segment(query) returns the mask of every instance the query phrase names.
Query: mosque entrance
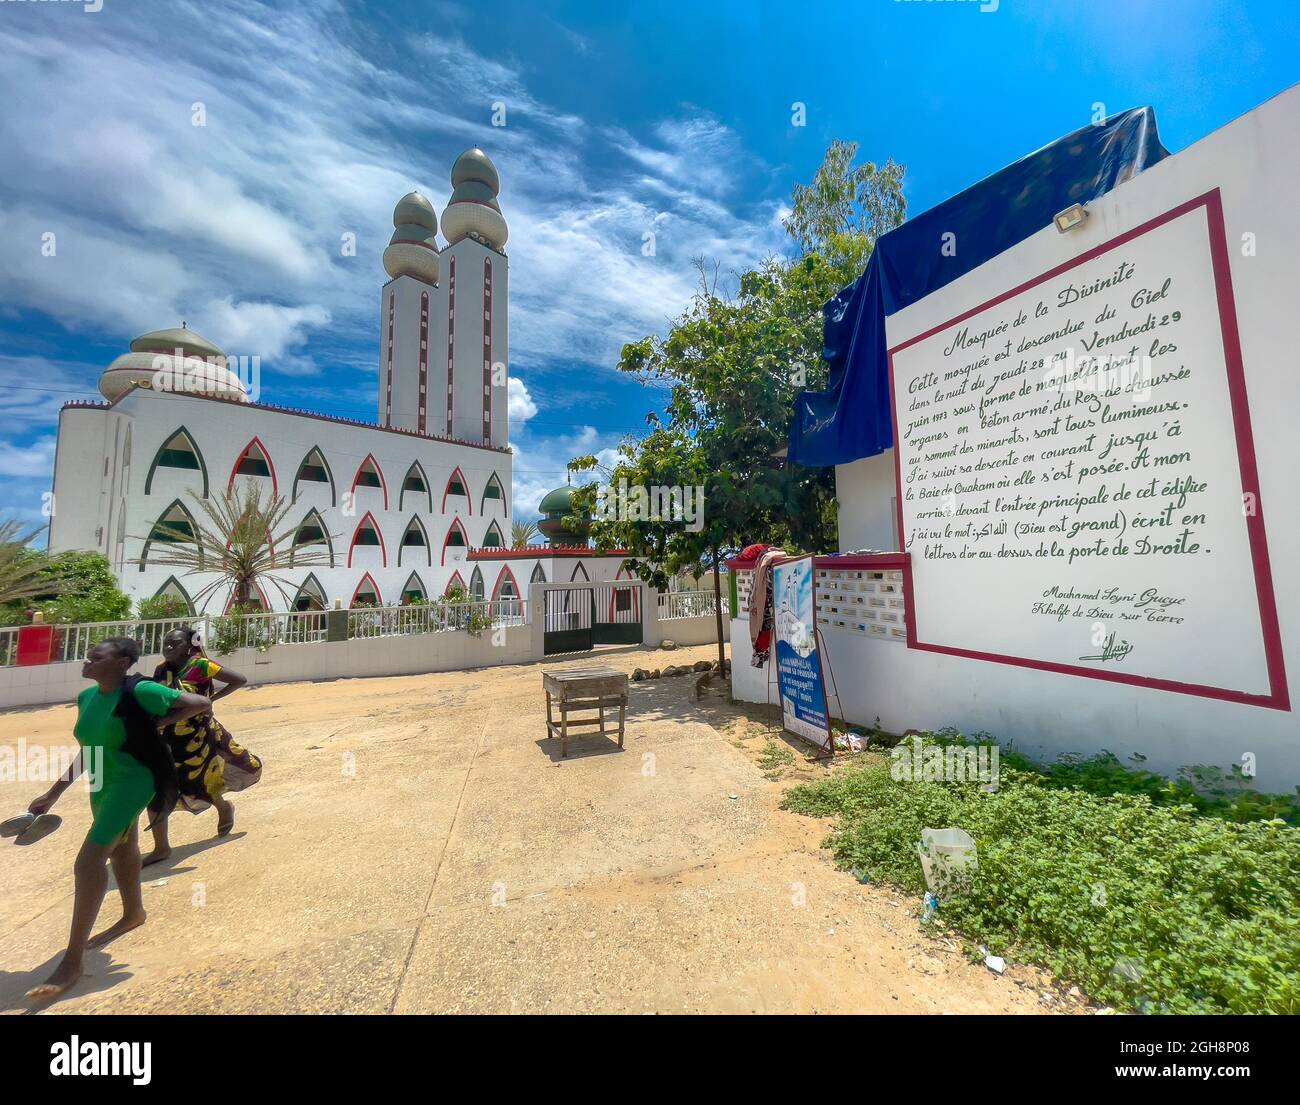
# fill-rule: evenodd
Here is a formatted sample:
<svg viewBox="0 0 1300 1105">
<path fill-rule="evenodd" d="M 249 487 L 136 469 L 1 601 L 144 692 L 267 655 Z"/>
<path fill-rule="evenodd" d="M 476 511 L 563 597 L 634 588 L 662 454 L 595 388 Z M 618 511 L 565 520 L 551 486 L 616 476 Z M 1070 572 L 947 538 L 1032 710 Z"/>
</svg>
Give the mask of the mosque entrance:
<svg viewBox="0 0 1300 1105">
<path fill-rule="evenodd" d="M 642 611 L 643 589 L 639 583 L 619 583 L 576 584 L 550 588 L 544 594 L 544 655 L 590 651 L 601 644 L 640 644 L 643 639 Z"/>
</svg>

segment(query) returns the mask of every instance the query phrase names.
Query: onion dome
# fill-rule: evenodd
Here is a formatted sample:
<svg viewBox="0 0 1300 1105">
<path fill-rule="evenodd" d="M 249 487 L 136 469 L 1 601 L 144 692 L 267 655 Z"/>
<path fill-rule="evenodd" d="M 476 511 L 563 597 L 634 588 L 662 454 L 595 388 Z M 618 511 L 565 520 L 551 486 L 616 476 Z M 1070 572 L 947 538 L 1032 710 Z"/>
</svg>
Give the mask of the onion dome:
<svg viewBox="0 0 1300 1105">
<path fill-rule="evenodd" d="M 497 200 L 500 187 L 497 169 L 485 152 L 477 147 L 466 151 L 457 159 L 452 171 L 453 192 L 443 215 L 443 232 L 450 244 L 467 237 L 480 241 L 499 252 L 508 240 L 508 229 Z"/>
<path fill-rule="evenodd" d="M 101 395 L 114 402 L 133 388 L 248 401 L 245 384 L 238 375 L 228 367 L 226 356 L 216 345 L 200 335 L 182 326 L 149 332 L 131 342 L 130 351 L 116 358 L 101 375 L 98 385 Z"/>
<path fill-rule="evenodd" d="M 542 500 L 538 511 L 544 516 L 538 524 L 538 529 L 552 546 L 577 546 L 586 545 L 588 540 L 590 513 L 585 511 L 582 516 L 586 521 L 576 530 L 569 527 L 564 520 L 573 513 L 574 487 L 566 486 L 550 491 Z"/>
<path fill-rule="evenodd" d="M 395 207 L 393 217 L 395 230 L 383 255 L 384 268 L 391 278 L 408 275 L 430 284 L 438 283 L 437 217 L 430 202 L 418 192 L 412 192 L 402 198 Z"/>
</svg>

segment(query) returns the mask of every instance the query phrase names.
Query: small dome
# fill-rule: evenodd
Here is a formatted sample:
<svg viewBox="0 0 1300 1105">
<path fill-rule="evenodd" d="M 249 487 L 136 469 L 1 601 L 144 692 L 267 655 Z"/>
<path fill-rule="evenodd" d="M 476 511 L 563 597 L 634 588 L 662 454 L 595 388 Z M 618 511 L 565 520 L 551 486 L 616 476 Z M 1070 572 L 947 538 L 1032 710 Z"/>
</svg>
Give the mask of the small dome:
<svg viewBox="0 0 1300 1105">
<path fill-rule="evenodd" d="M 394 208 L 393 221 L 395 226 L 410 224 L 420 226 L 436 233 L 438 227 L 436 214 L 430 201 L 417 191 L 413 191 L 402 198 Z"/>
<path fill-rule="evenodd" d="M 134 388 L 187 395 L 199 395 L 248 401 L 245 385 L 239 376 L 227 367 L 223 358 L 207 359 L 195 356 L 177 356 L 173 353 L 134 351 L 117 357 L 101 375 L 98 385 L 101 393 L 107 400 L 114 401 Z"/>
<path fill-rule="evenodd" d="M 555 514 L 562 517 L 570 512 L 574 493 L 574 489 L 570 486 L 565 486 L 553 490 L 544 497 L 539 506 L 539 513 L 546 515 Z"/>
<path fill-rule="evenodd" d="M 495 195 L 489 186 L 479 181 L 466 181 L 456 186 L 448 203 L 467 202 L 479 203 L 490 207 L 500 213 L 500 208 Z"/>
<path fill-rule="evenodd" d="M 451 180 L 454 188 L 467 181 L 476 181 L 486 184 L 491 190 L 494 196 L 500 192 L 499 177 L 494 163 L 481 148 L 475 147 L 462 153 L 453 166 Z"/>
<path fill-rule="evenodd" d="M 584 524 L 575 529 L 567 528 L 564 519 L 572 513 L 575 489 L 569 485 L 550 491 L 542 500 L 539 506 L 539 512 L 544 516 L 538 524 L 538 528 L 552 546 L 579 546 L 588 544 L 589 525 Z M 589 518 L 589 514 L 584 512 L 583 518 Z"/>
<path fill-rule="evenodd" d="M 471 201 L 460 201 L 449 205 L 444 212 L 443 231 L 449 244 L 453 244 L 467 237 L 474 237 L 499 252 L 504 247 L 508 238 L 508 227 L 502 214 L 493 206 Z"/>
<path fill-rule="evenodd" d="M 408 275 L 431 284 L 437 284 L 439 272 L 439 263 L 435 231 L 419 224 L 407 223 L 397 226 L 383 255 L 383 265 L 392 278 Z"/>
<path fill-rule="evenodd" d="M 130 343 L 131 352 L 165 353 L 173 355 L 178 347 L 185 355 L 207 359 L 224 358 L 226 354 L 213 343 L 192 330 L 182 326 L 153 331 L 140 336 Z"/>
</svg>

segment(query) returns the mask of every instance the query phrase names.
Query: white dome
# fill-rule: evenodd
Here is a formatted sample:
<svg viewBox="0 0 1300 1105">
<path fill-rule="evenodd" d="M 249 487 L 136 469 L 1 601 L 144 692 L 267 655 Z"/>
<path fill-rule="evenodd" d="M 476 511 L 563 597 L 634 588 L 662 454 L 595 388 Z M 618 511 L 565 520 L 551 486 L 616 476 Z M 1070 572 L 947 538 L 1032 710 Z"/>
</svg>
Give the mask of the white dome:
<svg viewBox="0 0 1300 1105">
<path fill-rule="evenodd" d="M 454 164 L 451 179 L 454 188 L 467 181 L 477 181 L 488 185 L 494 196 L 500 192 L 500 185 L 498 173 L 493 162 L 481 148 L 475 147 L 463 152 Z"/>
<path fill-rule="evenodd" d="M 134 387 L 186 395 L 201 395 L 248 401 L 245 385 L 238 375 L 227 368 L 223 360 L 207 360 L 193 356 L 178 357 L 173 354 L 137 351 L 124 354 L 113 361 L 100 377 L 98 390 L 110 401 L 116 400 Z"/>
<path fill-rule="evenodd" d="M 443 231 L 449 243 L 454 243 L 468 236 L 476 236 L 498 251 L 503 248 L 508 238 L 507 224 L 501 213 L 493 208 L 477 202 L 465 201 L 451 204 L 445 209 L 443 219 Z"/>
<path fill-rule="evenodd" d="M 408 275 L 431 284 L 437 284 L 439 272 L 439 261 L 434 232 L 422 226 L 411 224 L 403 224 L 395 228 L 392 238 L 383 255 L 383 262 L 386 272 L 393 278 Z"/>
<path fill-rule="evenodd" d="M 405 224 L 417 225 L 436 233 L 438 227 L 436 214 L 429 200 L 418 192 L 410 192 L 400 200 L 393 211 L 393 222 L 396 227 Z"/>
</svg>

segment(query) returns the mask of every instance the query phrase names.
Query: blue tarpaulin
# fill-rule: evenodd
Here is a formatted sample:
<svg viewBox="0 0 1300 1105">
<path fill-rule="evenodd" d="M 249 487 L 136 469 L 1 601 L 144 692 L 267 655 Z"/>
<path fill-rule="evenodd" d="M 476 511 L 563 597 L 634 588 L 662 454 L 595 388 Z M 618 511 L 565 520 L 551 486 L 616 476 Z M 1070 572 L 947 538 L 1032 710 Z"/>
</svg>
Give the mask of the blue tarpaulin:
<svg viewBox="0 0 1300 1105">
<path fill-rule="evenodd" d="M 893 445 L 884 318 L 941 288 L 1050 224 L 1056 214 L 1073 204 L 1092 201 L 1168 155 L 1159 140 L 1152 108 L 1135 108 L 1061 138 L 881 236 L 862 275 L 824 306 L 824 356 L 829 368 L 827 391 L 799 393 L 789 436 L 788 460 L 807 466 L 830 466 L 877 454 Z M 946 240 L 956 244 L 949 257 L 941 250 Z"/>
</svg>

